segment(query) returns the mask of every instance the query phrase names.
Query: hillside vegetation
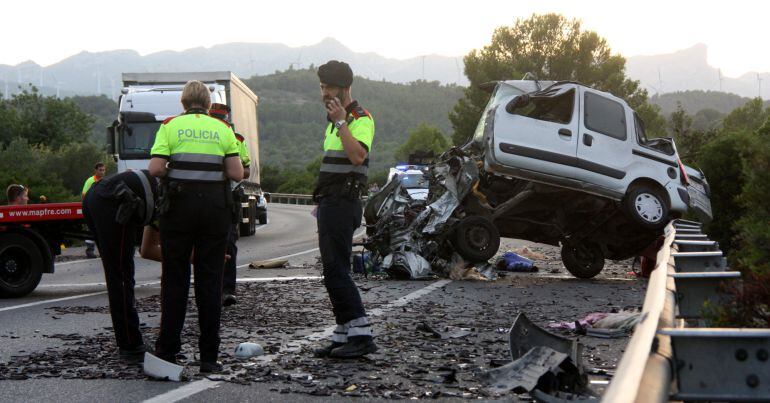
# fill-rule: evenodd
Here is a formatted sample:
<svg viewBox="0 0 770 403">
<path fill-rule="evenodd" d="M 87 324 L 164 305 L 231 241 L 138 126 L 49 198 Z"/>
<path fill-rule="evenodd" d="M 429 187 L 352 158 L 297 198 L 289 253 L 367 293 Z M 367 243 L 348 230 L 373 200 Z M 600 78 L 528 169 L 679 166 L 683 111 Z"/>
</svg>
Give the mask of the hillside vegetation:
<svg viewBox="0 0 770 403">
<path fill-rule="evenodd" d="M 325 112 L 320 99 L 319 83 L 315 70 L 311 69 L 290 70 L 265 76 L 255 76 L 243 81 L 259 96 L 260 157 L 262 165 L 285 168 L 303 168 L 322 152 L 323 137 L 326 124 Z M 352 89 L 353 97 L 374 116 L 376 131 L 371 157 L 371 169 L 381 170 L 396 163 L 394 153 L 407 139 L 408 133 L 423 123 L 434 126 L 446 134 L 451 130 L 448 113 L 462 94 L 462 87 L 451 85 L 442 85 L 437 82 L 418 81 L 408 84 L 399 84 L 356 77 Z"/>
</svg>

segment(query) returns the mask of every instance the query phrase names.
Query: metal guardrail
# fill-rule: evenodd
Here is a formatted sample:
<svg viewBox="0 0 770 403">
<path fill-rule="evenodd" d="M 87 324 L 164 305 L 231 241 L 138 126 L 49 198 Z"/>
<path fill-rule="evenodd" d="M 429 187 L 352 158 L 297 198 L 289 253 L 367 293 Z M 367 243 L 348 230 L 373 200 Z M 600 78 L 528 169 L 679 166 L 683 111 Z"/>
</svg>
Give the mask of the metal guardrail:
<svg viewBox="0 0 770 403">
<path fill-rule="evenodd" d="M 312 199 L 312 195 L 300 194 L 290 194 L 274 193 L 270 193 L 270 196 L 268 200 L 269 203 L 288 204 L 306 205 L 310 205 L 314 204 Z M 367 199 L 367 195 L 361 198 L 364 203 Z"/>
<path fill-rule="evenodd" d="M 664 402 L 672 400 L 701 401 L 770 401 L 770 329 L 744 329 L 706 328 L 702 316 L 703 303 L 716 304 L 722 303 L 717 290 L 723 282 L 740 281 L 740 273 L 729 270 L 717 244 L 701 233 L 701 224 L 692 221 L 674 220 L 665 228 L 665 243 L 657 254 L 657 265 L 650 278 L 640 320 L 619 364 L 614 378 L 602 398 L 602 402 L 614 403 L 635 402 Z"/>
<path fill-rule="evenodd" d="M 289 194 L 275 193 L 271 193 L 268 201 L 269 203 L 286 204 L 309 205 L 314 204 L 312 199 L 312 195 L 298 194 Z"/>
</svg>

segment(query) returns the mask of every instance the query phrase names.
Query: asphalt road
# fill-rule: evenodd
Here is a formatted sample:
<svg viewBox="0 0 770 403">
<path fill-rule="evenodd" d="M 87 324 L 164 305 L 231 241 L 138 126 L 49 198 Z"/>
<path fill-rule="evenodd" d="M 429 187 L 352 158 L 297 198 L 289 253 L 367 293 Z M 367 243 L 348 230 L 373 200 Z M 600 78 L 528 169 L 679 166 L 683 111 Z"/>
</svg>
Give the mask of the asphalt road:
<svg viewBox="0 0 770 403">
<path fill-rule="evenodd" d="M 377 336 L 380 352 L 358 362 L 313 359 L 309 351 L 328 335 L 334 324 L 316 263 L 318 253 L 315 225 L 309 206 L 270 205 L 269 223 L 258 228 L 256 235 L 239 240 L 239 305 L 223 310 L 222 357 L 228 373 L 207 379 L 192 372 L 190 381 L 179 383 L 144 380 L 138 366 L 123 363 L 115 357 L 100 260 L 78 260 L 79 248 L 67 250 L 70 260 L 57 264 L 55 275 L 45 275 L 37 290 L 25 298 L 0 301 L 0 376 L 0 401 L 46 401 L 69 402 L 92 401 L 311 401 L 346 400 L 353 396 L 367 399 L 452 398 L 494 397 L 485 394 L 478 373 L 508 358 L 506 331 L 517 312 L 524 312 L 542 327 L 553 321 L 573 321 L 587 314 L 641 305 L 645 283 L 625 277 L 625 266 L 611 265 L 599 279 L 589 281 L 573 279 L 551 259 L 538 274 L 518 273 L 490 283 L 442 280 L 418 282 L 358 278 L 358 283 Z M 137 300 L 146 338 L 153 340 L 157 333 L 160 264 L 136 258 Z M 585 339 L 584 363 L 597 371 L 591 377 L 599 393 L 619 359 L 627 339 Z M 261 343 L 269 354 L 259 359 L 239 363 L 231 356 L 236 344 L 246 340 Z M 197 316 L 193 303 L 186 323 L 184 353 L 190 356 L 188 368 L 195 368 Z M 435 339 L 418 330 L 424 323 L 436 329 L 466 329 L 467 335 L 456 339 Z M 252 261 L 287 257 L 291 268 L 254 270 L 246 266 Z M 527 245 L 552 257 L 554 249 L 506 239 L 505 248 Z M 455 382 L 446 381 L 447 370 L 456 375 Z"/>
</svg>

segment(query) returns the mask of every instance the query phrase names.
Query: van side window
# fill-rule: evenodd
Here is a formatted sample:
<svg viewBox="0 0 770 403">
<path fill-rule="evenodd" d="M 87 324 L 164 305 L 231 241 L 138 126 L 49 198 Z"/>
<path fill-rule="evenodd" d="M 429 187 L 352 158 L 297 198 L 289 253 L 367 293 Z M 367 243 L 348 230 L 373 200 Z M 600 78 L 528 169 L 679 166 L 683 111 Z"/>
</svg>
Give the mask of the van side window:
<svg viewBox="0 0 770 403">
<path fill-rule="evenodd" d="M 625 140 L 627 137 L 627 133 L 624 109 L 620 103 L 590 92 L 586 92 L 585 97 L 585 127 L 590 130 L 598 132 L 620 140 Z"/>
<path fill-rule="evenodd" d="M 524 116 L 535 119 L 563 124 L 567 124 L 571 122 L 574 105 L 575 91 L 571 90 L 554 97 L 541 97 L 533 96 L 527 105 L 514 110 L 513 114 Z"/>
</svg>

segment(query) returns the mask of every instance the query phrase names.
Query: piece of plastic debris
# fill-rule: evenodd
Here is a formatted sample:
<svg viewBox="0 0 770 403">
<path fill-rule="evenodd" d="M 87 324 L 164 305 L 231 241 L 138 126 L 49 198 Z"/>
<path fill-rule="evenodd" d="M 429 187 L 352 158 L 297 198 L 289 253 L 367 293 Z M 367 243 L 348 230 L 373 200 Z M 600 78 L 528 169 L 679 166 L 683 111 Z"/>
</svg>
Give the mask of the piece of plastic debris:
<svg viewBox="0 0 770 403">
<path fill-rule="evenodd" d="M 235 354 L 236 358 L 244 359 L 256 356 L 260 356 L 264 354 L 264 348 L 259 344 L 251 342 L 243 342 L 238 345 L 235 350 Z"/>
<path fill-rule="evenodd" d="M 145 353 L 143 368 L 145 374 L 153 378 L 161 380 L 168 380 L 177 382 L 181 381 L 181 375 L 184 367 L 161 359 L 150 353 Z"/>
</svg>

